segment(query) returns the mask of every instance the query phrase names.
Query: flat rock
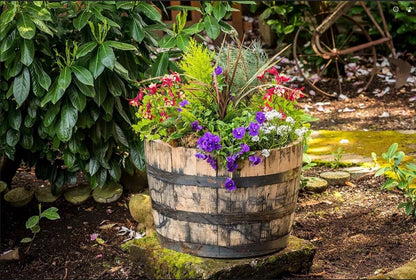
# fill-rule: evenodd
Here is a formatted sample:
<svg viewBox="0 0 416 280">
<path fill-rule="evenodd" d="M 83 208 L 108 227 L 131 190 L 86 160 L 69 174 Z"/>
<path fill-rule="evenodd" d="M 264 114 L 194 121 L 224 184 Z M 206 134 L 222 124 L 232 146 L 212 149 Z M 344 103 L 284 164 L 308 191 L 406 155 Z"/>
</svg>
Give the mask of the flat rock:
<svg viewBox="0 0 416 280">
<path fill-rule="evenodd" d="M 64 193 L 64 198 L 69 202 L 76 205 L 80 204 L 84 202 L 89 198 L 91 193 L 91 189 L 89 185 L 81 185 L 74 188 L 69 189 L 68 191 Z"/>
<path fill-rule="evenodd" d="M 98 187 L 94 189 L 93 193 L 93 197 L 96 202 L 101 203 L 111 203 L 117 201 L 121 196 L 123 192 L 123 188 L 120 184 L 112 183 L 108 183 L 102 187 Z"/>
<path fill-rule="evenodd" d="M 349 179 L 350 181 L 350 175 L 348 172 L 340 171 L 333 171 L 329 172 L 324 172 L 320 174 L 320 177 L 324 179 L 328 182 L 328 184 L 333 186 L 338 185 L 345 185 L 345 184 Z"/>
<path fill-rule="evenodd" d="M 34 194 L 34 190 L 27 190 L 23 187 L 19 187 L 11 190 L 7 192 L 4 196 L 5 201 L 13 207 L 22 207 L 28 204 L 32 199 Z"/>
<path fill-rule="evenodd" d="M 20 257 L 19 248 L 14 248 L 16 249 L 10 250 L 5 252 L 0 255 L 0 262 L 5 262 L 16 261 L 20 260 Z"/>
<path fill-rule="evenodd" d="M 374 168 L 369 168 L 358 166 L 354 166 L 352 167 L 344 168 L 343 171 L 350 173 L 352 179 L 354 180 L 364 175 L 369 174 L 376 171 L 378 169 Z"/>
<path fill-rule="evenodd" d="M 309 191 L 316 193 L 321 193 L 327 190 L 328 184 L 328 182 L 324 179 L 317 177 L 306 177 L 307 180 L 305 188 L 308 192 Z"/>
<path fill-rule="evenodd" d="M 7 189 L 7 184 L 5 182 L 1 181 L 0 182 L 0 193 Z"/>
<path fill-rule="evenodd" d="M 301 274 L 307 274 L 312 264 L 315 251 L 315 247 L 308 241 L 292 236 L 289 239 L 288 247 L 276 253 L 262 257 L 238 259 L 222 259 L 204 258 L 178 252 L 168 249 L 162 247 L 159 242 L 155 234 L 144 238 L 130 241 L 122 245 L 122 248 L 129 251 L 131 257 L 136 261 L 144 265 L 148 277 L 155 279 L 260 279 L 277 279 L 280 275 L 288 273 Z"/>
<path fill-rule="evenodd" d="M 38 201 L 44 203 L 50 203 L 55 201 L 60 197 L 61 193 L 57 192 L 59 193 L 54 194 L 52 193 L 51 186 L 46 186 L 42 185 L 38 187 L 35 192 L 35 196 Z"/>
<path fill-rule="evenodd" d="M 369 279 L 416 279 L 416 260 L 413 260 L 394 270 L 385 274 L 382 274 L 374 276 L 369 277 Z"/>
</svg>

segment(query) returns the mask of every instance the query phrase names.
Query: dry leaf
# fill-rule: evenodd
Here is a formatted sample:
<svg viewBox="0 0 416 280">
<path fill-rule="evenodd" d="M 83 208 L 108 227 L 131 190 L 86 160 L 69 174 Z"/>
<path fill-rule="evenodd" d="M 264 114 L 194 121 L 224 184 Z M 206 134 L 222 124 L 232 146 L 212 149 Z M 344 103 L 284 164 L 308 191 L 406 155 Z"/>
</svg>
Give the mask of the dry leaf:
<svg viewBox="0 0 416 280">
<path fill-rule="evenodd" d="M 112 273 L 116 272 L 122 268 L 122 265 L 116 267 L 114 267 L 109 270 L 110 273 Z"/>
<path fill-rule="evenodd" d="M 99 227 L 101 230 L 105 230 L 110 229 L 116 225 L 116 223 L 113 223 L 109 224 L 103 225 Z"/>
<path fill-rule="evenodd" d="M 95 208 L 92 206 L 86 209 L 84 210 L 90 212 Z"/>
</svg>

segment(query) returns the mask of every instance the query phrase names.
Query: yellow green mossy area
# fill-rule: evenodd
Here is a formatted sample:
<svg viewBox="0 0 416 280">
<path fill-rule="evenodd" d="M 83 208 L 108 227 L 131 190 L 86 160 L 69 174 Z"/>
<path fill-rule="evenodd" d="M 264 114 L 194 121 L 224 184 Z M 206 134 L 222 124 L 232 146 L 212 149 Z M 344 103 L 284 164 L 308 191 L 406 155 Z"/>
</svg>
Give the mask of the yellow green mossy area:
<svg viewBox="0 0 416 280">
<path fill-rule="evenodd" d="M 396 143 L 400 144 L 398 150 L 403 151 L 406 155 L 405 161 L 409 162 L 416 157 L 416 131 L 332 131 L 320 130 L 315 132 L 311 135 L 312 139 L 308 143 L 309 147 L 306 152 L 314 159 L 325 159 L 318 156 L 330 155 L 331 157 L 325 158 L 329 160 L 333 159 L 332 153 L 336 153 L 338 148 L 341 147 L 344 155 L 341 161 L 348 161 L 352 158 L 348 154 L 359 156 L 365 161 L 371 160 L 371 153 L 374 151 L 382 162 L 381 154 L 387 151 L 391 144 Z"/>
<path fill-rule="evenodd" d="M 262 257 L 239 259 L 222 259 L 204 258 L 191 255 L 164 248 L 160 244 L 157 238 L 156 234 L 140 239 L 130 241 L 122 245 L 122 249 L 126 251 L 128 250 L 130 255 L 134 260 L 143 264 L 148 277 L 158 279 L 235 279 L 264 279 L 275 278 L 284 273 L 307 273 L 311 265 L 315 252 L 315 248 L 309 241 L 303 240 L 293 236 L 290 237 L 288 246 L 284 249 L 276 253 Z"/>
</svg>

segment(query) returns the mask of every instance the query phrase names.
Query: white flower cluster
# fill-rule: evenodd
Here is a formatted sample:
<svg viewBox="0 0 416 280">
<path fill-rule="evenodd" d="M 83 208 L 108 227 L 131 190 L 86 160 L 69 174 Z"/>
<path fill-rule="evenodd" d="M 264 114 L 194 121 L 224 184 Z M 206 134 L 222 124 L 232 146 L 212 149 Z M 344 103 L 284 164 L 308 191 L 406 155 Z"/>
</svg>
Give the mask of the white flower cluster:
<svg viewBox="0 0 416 280">
<path fill-rule="evenodd" d="M 261 153 L 263 155 L 261 156 L 268 157 L 270 156 L 270 150 L 267 149 L 263 149 Z"/>
<path fill-rule="evenodd" d="M 277 135 L 282 136 L 284 136 L 291 133 L 292 131 L 292 127 L 289 125 L 282 125 L 278 127 L 277 126 L 276 131 Z"/>
<path fill-rule="evenodd" d="M 282 119 L 283 115 L 279 112 L 277 110 L 273 109 L 273 110 L 266 112 L 265 111 L 265 116 L 268 121 L 269 121 L 276 118 L 278 119 Z"/>
<path fill-rule="evenodd" d="M 299 128 L 294 131 L 296 135 L 300 136 L 298 137 L 303 137 L 303 135 L 304 135 L 308 132 L 308 128 L 304 127 L 300 128 Z"/>
</svg>

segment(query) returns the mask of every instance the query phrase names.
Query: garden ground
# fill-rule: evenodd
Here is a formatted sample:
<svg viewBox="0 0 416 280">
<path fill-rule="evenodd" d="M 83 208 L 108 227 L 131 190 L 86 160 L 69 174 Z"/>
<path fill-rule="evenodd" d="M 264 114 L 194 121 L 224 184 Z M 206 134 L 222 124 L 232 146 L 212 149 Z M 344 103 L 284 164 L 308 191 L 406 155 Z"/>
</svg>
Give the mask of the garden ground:
<svg viewBox="0 0 416 280">
<path fill-rule="evenodd" d="M 416 220 L 397 208 L 397 203 L 403 199 L 400 193 L 379 190 L 383 180 L 367 176 L 358 181 L 353 181 L 351 186 L 330 187 L 326 193 L 319 195 L 301 192 L 299 197 L 293 234 L 299 237 L 312 241 L 317 248 L 316 254 L 311 272 L 308 276 L 293 275 L 289 277 L 322 278 L 360 278 L 391 270 L 416 257 Z M 37 204 L 33 201 L 28 206 L 21 209 L 13 209 L 2 203 L 1 236 L 0 253 L 18 247 L 22 256 L 20 261 L 2 263 L 0 267 L 0 279 L 108 279 L 145 278 L 146 273 L 140 263 L 133 263 L 120 248 L 120 244 L 128 237 L 117 229 L 123 226 L 134 230 L 137 225 L 131 217 L 127 208 L 129 194 L 125 194 L 118 202 L 107 204 L 97 204 L 91 199 L 79 206 L 72 205 L 61 198 L 52 205 L 57 207 L 61 216 L 59 221 L 40 220 L 41 229 L 27 254 L 23 254 L 28 246 L 20 244 L 21 238 L 31 236 L 24 224 L 27 218 L 37 214 Z M 416 129 L 414 92 L 409 85 L 400 91 L 388 93 L 378 97 L 371 93 L 364 95 L 355 94 L 344 100 L 332 100 L 318 96 L 307 97 L 299 104 L 321 120 L 313 124 L 313 129 L 350 130 L 360 129 L 379 130 Z M 45 183 L 36 179 L 31 170 L 21 168 L 13 181 L 14 186 L 23 186 L 32 187 Z M 321 168 L 312 168 L 306 175 L 318 174 Z M 385 88 L 384 84 L 376 84 L 375 88 Z M 93 234 L 99 234 L 97 239 L 92 240 Z M 43 210 L 50 206 L 45 204 Z"/>
</svg>

